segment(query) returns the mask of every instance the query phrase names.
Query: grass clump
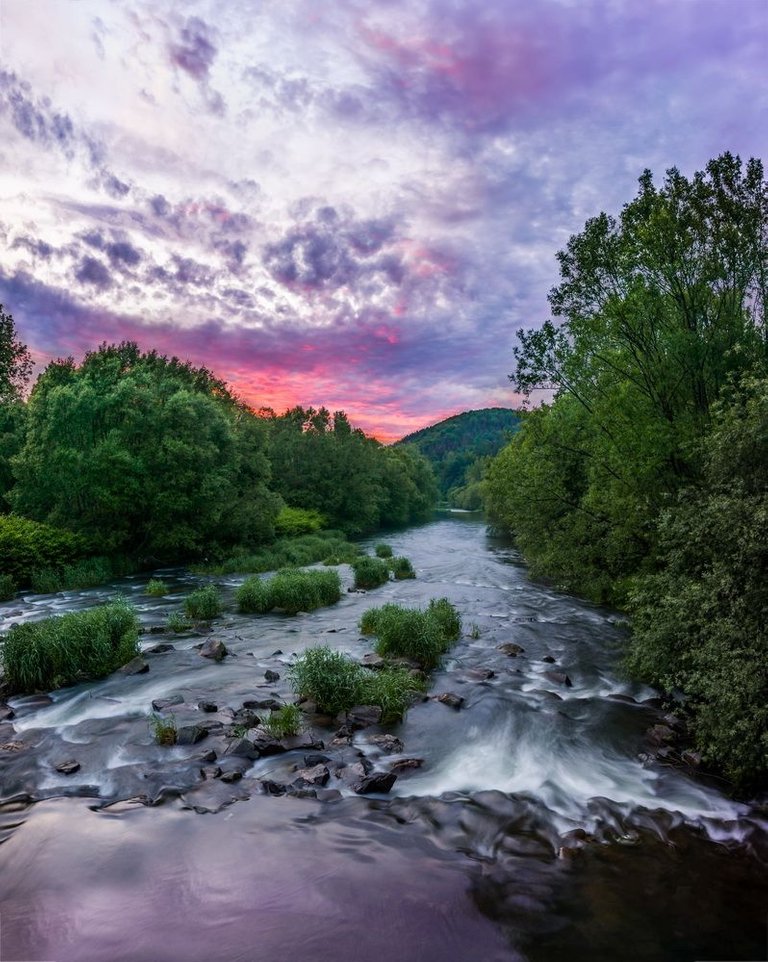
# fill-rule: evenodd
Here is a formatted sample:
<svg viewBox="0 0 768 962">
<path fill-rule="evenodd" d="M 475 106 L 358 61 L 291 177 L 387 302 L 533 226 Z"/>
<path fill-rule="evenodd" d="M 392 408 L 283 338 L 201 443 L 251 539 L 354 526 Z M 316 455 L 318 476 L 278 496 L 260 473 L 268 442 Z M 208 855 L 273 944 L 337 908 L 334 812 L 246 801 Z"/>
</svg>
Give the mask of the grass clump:
<svg viewBox="0 0 768 962">
<path fill-rule="evenodd" d="M 263 613 L 279 608 L 292 615 L 302 611 L 308 611 L 337 603 L 341 596 L 341 583 L 338 573 L 334 571 L 305 571 L 293 569 L 284 569 L 268 580 L 250 578 L 238 589 L 236 596 L 239 610 L 244 613 Z"/>
<path fill-rule="evenodd" d="M 391 668 L 375 672 L 363 667 L 346 655 L 325 646 L 308 649 L 289 669 L 289 680 L 296 694 L 312 699 L 316 703 L 318 710 L 333 715 L 347 711 L 357 704 L 371 704 L 381 706 L 383 718 L 397 718 L 402 716 L 416 693 L 423 690 L 422 683 L 403 669 Z"/>
<path fill-rule="evenodd" d="M 371 589 L 377 587 L 389 580 L 389 568 L 385 560 L 364 556 L 351 563 L 354 573 L 354 588 Z"/>
<path fill-rule="evenodd" d="M 360 625 L 362 633 L 378 635 L 376 650 L 379 655 L 411 658 L 427 669 L 435 668 L 442 654 L 448 650 L 450 643 L 459 637 L 461 630 L 461 620 L 456 610 L 446 598 L 431 602 L 426 610 L 407 608 L 394 604 L 389 604 L 366 611 L 361 620 Z"/>
<path fill-rule="evenodd" d="M 255 552 L 241 550 L 213 566 L 198 566 L 192 569 L 199 573 L 220 576 L 233 574 L 262 573 L 278 570 L 288 566 L 305 566 L 317 563 L 330 558 L 339 558 L 339 563 L 350 562 L 360 555 L 359 548 L 347 541 L 341 533 L 336 531 L 318 531 L 301 537 L 284 538 L 267 547 Z"/>
<path fill-rule="evenodd" d="M 193 625 L 189 618 L 182 611 L 175 611 L 170 614 L 166 621 L 166 626 L 168 631 L 174 633 L 180 633 L 191 629 Z"/>
<path fill-rule="evenodd" d="M 12 600 L 15 596 L 17 588 L 16 583 L 11 575 L 4 574 L 0 574 L 0 602 Z"/>
<path fill-rule="evenodd" d="M 380 543 L 375 546 L 375 551 L 376 557 L 383 559 L 391 558 L 393 555 L 393 551 L 390 545 L 385 543 Z"/>
<path fill-rule="evenodd" d="M 84 680 L 104 677 L 138 654 L 138 619 L 133 608 L 121 598 L 107 604 L 84 611 L 13 626 L 5 638 L 1 658 L 8 687 L 14 692 L 46 691 Z"/>
<path fill-rule="evenodd" d="M 415 578 L 416 574 L 411 562 L 407 557 L 394 557 L 389 562 L 389 566 L 396 580 L 403 580 Z"/>
<path fill-rule="evenodd" d="M 145 593 L 153 597 L 162 597 L 168 593 L 168 587 L 162 580 L 153 578 L 147 584 L 145 588 Z"/>
<path fill-rule="evenodd" d="M 32 590 L 39 593 L 53 593 L 58 591 L 84 589 L 104 584 L 125 573 L 130 569 L 130 565 L 118 559 L 114 562 L 107 557 L 90 557 L 56 568 L 43 568 L 33 571 L 30 578 Z"/>
<path fill-rule="evenodd" d="M 155 740 L 158 745 L 170 746 L 175 744 L 177 740 L 177 727 L 174 719 L 170 717 L 164 717 L 158 714 L 154 713 L 150 716 L 150 726 Z"/>
<path fill-rule="evenodd" d="M 261 720 L 262 727 L 274 738 L 279 739 L 299 735 L 303 725 L 303 714 L 298 705 L 288 704 L 277 710 L 272 712 L 266 717 Z"/>
<path fill-rule="evenodd" d="M 218 616 L 222 610 L 221 596 L 215 585 L 207 585 L 193 591 L 184 602 L 184 609 L 187 616 L 194 621 L 208 621 Z"/>
</svg>

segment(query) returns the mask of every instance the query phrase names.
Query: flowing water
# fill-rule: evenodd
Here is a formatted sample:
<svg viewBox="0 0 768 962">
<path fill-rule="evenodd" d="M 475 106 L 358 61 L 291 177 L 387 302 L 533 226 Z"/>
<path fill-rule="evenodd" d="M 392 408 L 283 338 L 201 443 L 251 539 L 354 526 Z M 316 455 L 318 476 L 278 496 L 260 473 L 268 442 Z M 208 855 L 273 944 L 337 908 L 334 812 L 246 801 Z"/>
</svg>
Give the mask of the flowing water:
<svg viewBox="0 0 768 962">
<path fill-rule="evenodd" d="M 141 611 L 144 648 L 171 641 L 174 651 L 147 654 L 150 672 L 65 689 L 51 698 L 13 699 L 14 720 L 0 724 L 0 960 L 75 962 L 213 962 L 307 958 L 337 962 L 391 960 L 529 960 L 533 962 L 755 960 L 766 958 L 768 813 L 764 802 L 735 803 L 715 783 L 653 757 L 645 734 L 661 715 L 653 691 L 622 681 L 617 670 L 625 629 L 613 614 L 531 581 L 516 552 L 488 535 L 477 517 L 456 515 L 391 536 L 390 543 L 415 564 L 418 580 L 392 583 L 364 595 L 347 593 L 335 607 L 296 617 L 227 615 L 212 627 L 233 654 L 218 665 L 198 656 L 199 635 L 167 637 L 157 630 L 199 579 L 179 571 L 161 573 L 172 589 L 165 599 L 149 599 L 142 591 L 146 578 L 130 578 L 103 589 L 22 598 L 0 607 L 0 631 L 11 623 L 94 605 L 119 588 Z M 422 766 L 400 776 L 389 795 L 357 797 L 340 783 L 343 797 L 330 801 L 261 794 L 261 779 L 278 778 L 303 761 L 301 751 L 247 763 L 243 779 L 229 784 L 201 779 L 202 753 L 213 745 L 225 769 L 221 736 L 191 746 L 157 747 L 147 721 L 153 699 L 179 694 L 178 723 L 195 723 L 200 699 L 214 700 L 224 721 L 249 698 L 288 694 L 284 673 L 292 655 L 323 642 L 361 658 L 372 646 L 356 629 L 363 610 L 388 601 L 417 605 L 447 596 L 462 613 L 465 635 L 432 679 L 430 694 L 452 691 L 465 699 L 458 712 L 432 698 L 414 706 L 394 733 L 404 742 L 403 757 L 423 759 Z M 348 753 L 364 752 L 383 770 L 392 762 L 360 731 Z M 54 766 L 65 758 L 77 758 L 81 770 L 64 776 Z M 515 658 L 498 650 L 506 642 L 525 649 Z M 266 669 L 278 670 L 280 681 L 265 682 Z M 228 596 L 240 579 L 220 582 Z"/>
</svg>

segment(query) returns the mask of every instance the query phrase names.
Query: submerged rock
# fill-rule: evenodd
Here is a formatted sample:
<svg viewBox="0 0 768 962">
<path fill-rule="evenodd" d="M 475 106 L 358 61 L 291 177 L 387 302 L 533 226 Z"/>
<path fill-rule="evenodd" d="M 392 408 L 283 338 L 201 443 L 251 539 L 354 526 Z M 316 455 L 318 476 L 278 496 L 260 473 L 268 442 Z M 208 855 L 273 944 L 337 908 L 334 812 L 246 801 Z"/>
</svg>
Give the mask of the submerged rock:
<svg viewBox="0 0 768 962">
<path fill-rule="evenodd" d="M 514 657 L 524 653 L 525 649 L 520 645 L 513 643 L 507 643 L 497 646 L 497 650 L 509 656 Z"/>
<path fill-rule="evenodd" d="M 200 656 L 211 659 L 219 663 L 229 652 L 223 642 L 217 639 L 209 639 L 204 642 L 199 651 Z"/>
<path fill-rule="evenodd" d="M 77 760 L 73 759 L 69 759 L 58 763 L 55 766 L 56 771 L 62 774 L 68 775 L 73 774 L 80 770 L 81 766 Z"/>
<path fill-rule="evenodd" d="M 170 652 L 175 650 L 175 645 L 168 643 L 159 643 L 145 650 L 143 654 L 157 654 Z"/>
<path fill-rule="evenodd" d="M 5 721 L 13 719 L 15 717 L 15 713 L 11 707 L 4 703 L 0 703 L 0 721 Z"/>
<path fill-rule="evenodd" d="M 568 675 L 564 672 L 558 671 L 545 671 L 543 676 L 553 683 L 563 685 L 566 687 L 572 687 L 572 681 Z"/>
<path fill-rule="evenodd" d="M 445 692 L 436 696 L 436 700 L 441 703 L 458 711 L 463 706 L 465 699 L 461 696 L 453 692 Z"/>
<path fill-rule="evenodd" d="M 198 703 L 198 708 L 201 712 L 206 713 L 214 713 L 218 711 L 218 707 L 215 703 L 208 701 L 203 700 Z"/>
<path fill-rule="evenodd" d="M 277 671 L 271 670 L 267 670 L 264 675 L 267 682 L 275 682 L 280 679 L 280 675 Z"/>
<path fill-rule="evenodd" d="M 403 742 L 398 738 L 390 734 L 380 734 L 369 737 L 368 744 L 372 745 L 379 749 L 385 754 L 396 754 L 403 751 Z"/>
<path fill-rule="evenodd" d="M 424 763 L 424 759 L 412 757 L 395 760 L 390 766 L 390 770 L 399 774 L 415 770 L 422 767 Z"/>
<path fill-rule="evenodd" d="M 120 673 L 130 676 L 147 673 L 150 669 L 149 665 L 142 656 L 137 656 L 119 669 L 118 669 Z"/>
</svg>

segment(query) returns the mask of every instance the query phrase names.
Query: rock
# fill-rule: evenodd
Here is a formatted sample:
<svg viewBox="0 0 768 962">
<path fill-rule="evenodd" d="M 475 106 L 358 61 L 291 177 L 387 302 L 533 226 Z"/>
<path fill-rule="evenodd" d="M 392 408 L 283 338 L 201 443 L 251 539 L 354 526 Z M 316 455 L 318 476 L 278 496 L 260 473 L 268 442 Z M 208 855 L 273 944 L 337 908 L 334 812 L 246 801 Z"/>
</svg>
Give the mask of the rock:
<svg viewBox="0 0 768 962">
<path fill-rule="evenodd" d="M 325 748 L 324 741 L 315 738 L 310 732 L 303 732 L 298 735 L 292 736 L 287 736 L 279 741 L 285 751 L 317 751 Z"/>
<path fill-rule="evenodd" d="M 196 725 L 183 726 L 177 729 L 176 740 L 176 744 L 181 745 L 190 745 L 195 744 L 207 737 L 208 731 L 203 727 Z"/>
<path fill-rule="evenodd" d="M 280 674 L 276 671 L 269 669 L 265 672 L 264 676 L 267 682 L 273 683 L 280 679 Z"/>
<path fill-rule="evenodd" d="M 175 645 L 168 643 L 160 643 L 149 648 L 144 651 L 144 654 L 157 654 L 164 653 L 175 650 Z"/>
<path fill-rule="evenodd" d="M 331 760 L 329 756 L 321 753 L 311 753 L 304 756 L 304 762 L 306 767 L 310 768 L 330 762 Z"/>
<path fill-rule="evenodd" d="M 507 643 L 497 646 L 497 650 L 509 656 L 514 657 L 524 653 L 525 649 L 519 645 L 514 643 Z"/>
<path fill-rule="evenodd" d="M 623 703 L 630 704 L 637 704 L 636 699 L 631 696 L 627 695 L 623 693 L 612 693 L 607 696 L 610 700 Z"/>
<path fill-rule="evenodd" d="M 648 739 L 652 744 L 661 746 L 674 740 L 675 734 L 669 726 L 658 724 L 651 727 L 647 732 Z"/>
<path fill-rule="evenodd" d="M 152 701 L 152 709 L 157 712 L 162 712 L 173 706 L 181 704 L 184 702 L 183 696 L 179 694 L 175 694 L 165 698 L 157 699 Z"/>
<path fill-rule="evenodd" d="M 249 710 L 268 710 L 275 711 L 279 710 L 284 706 L 283 702 L 274 698 L 269 698 L 263 699 L 248 700 L 243 702 L 243 708 Z"/>
<path fill-rule="evenodd" d="M 368 653 L 363 656 L 360 663 L 365 667 L 377 670 L 385 668 L 385 660 L 379 655 L 375 653 Z"/>
<path fill-rule="evenodd" d="M 23 709 L 35 709 L 53 704 L 53 699 L 47 694 L 33 694 L 15 699 L 17 711 Z"/>
<path fill-rule="evenodd" d="M 274 796 L 281 796 L 286 794 L 287 788 L 284 784 L 278 783 L 272 780 L 262 780 L 261 782 L 263 793 Z"/>
<path fill-rule="evenodd" d="M 582 847 L 577 845 L 575 846 L 561 846 L 558 850 L 558 859 L 567 861 L 575 859 L 582 855 Z"/>
<path fill-rule="evenodd" d="M 318 786 L 323 787 L 326 785 L 330 777 L 330 773 L 327 767 L 322 764 L 297 770 L 292 785 L 297 788 L 312 787 Z"/>
<path fill-rule="evenodd" d="M 552 664 L 556 664 L 556 660 L 553 656 L 549 655 L 545 655 L 541 660 L 546 663 Z"/>
<path fill-rule="evenodd" d="M 211 659 L 219 663 L 228 653 L 227 649 L 223 642 L 217 639 L 209 639 L 204 642 L 199 651 L 200 656 Z"/>
<path fill-rule="evenodd" d="M 336 789 L 322 788 L 318 788 L 315 794 L 317 799 L 321 801 L 334 801 L 343 797 L 340 791 Z"/>
<path fill-rule="evenodd" d="M 204 762 L 209 763 L 213 762 L 217 760 L 217 752 L 213 749 L 209 749 L 200 755 L 200 760 Z"/>
<path fill-rule="evenodd" d="M 80 763 L 72 758 L 58 763 L 54 766 L 57 772 L 67 775 L 73 774 L 80 770 Z"/>
<path fill-rule="evenodd" d="M 272 657 L 274 657 L 279 656 L 283 654 L 283 650 L 277 649 L 272 653 Z"/>
<path fill-rule="evenodd" d="M 218 707 L 215 703 L 208 701 L 200 701 L 198 704 L 198 708 L 201 712 L 206 713 L 214 713 L 218 711 Z"/>
<path fill-rule="evenodd" d="M 423 759 L 413 757 L 409 758 L 399 759 L 393 762 L 390 767 L 390 770 L 399 774 L 420 768 L 423 764 Z"/>
<path fill-rule="evenodd" d="M 149 627 L 148 632 L 151 634 L 163 634 L 166 630 L 166 626 L 161 624 L 157 624 Z"/>
<path fill-rule="evenodd" d="M 345 747 L 351 745 L 352 741 L 351 736 L 337 736 L 332 739 L 330 743 L 331 747 Z"/>
<path fill-rule="evenodd" d="M 403 751 L 403 742 L 396 737 L 390 734 L 378 734 L 370 737 L 368 743 L 378 748 L 385 754 L 397 754 Z"/>
<path fill-rule="evenodd" d="M 149 664 L 140 656 L 136 656 L 118 670 L 121 673 L 128 676 L 137 675 L 147 673 L 150 669 Z"/>
<path fill-rule="evenodd" d="M 685 763 L 693 767 L 700 767 L 702 760 L 702 758 L 700 753 L 690 749 L 687 749 L 681 753 L 681 760 Z"/>
<path fill-rule="evenodd" d="M 0 703 L 0 721 L 9 721 L 15 717 L 15 712 L 8 705 L 4 703 Z"/>
<path fill-rule="evenodd" d="M 553 683 L 563 685 L 566 687 L 572 687 L 572 682 L 570 678 L 566 673 L 559 671 L 545 671 L 543 676 Z"/>
<path fill-rule="evenodd" d="M 254 760 L 258 758 L 260 753 L 252 741 L 246 738 L 236 738 L 227 746 L 225 754 L 238 757 L 244 757 L 250 760 Z"/>
<path fill-rule="evenodd" d="M 253 738 L 253 744 L 260 757 L 270 757 L 279 754 L 283 754 L 288 750 L 282 742 L 282 741 L 271 736 L 267 732 L 262 729 L 256 729 Z"/>
<path fill-rule="evenodd" d="M 465 699 L 457 694 L 452 692 L 445 692 L 436 696 L 438 702 L 454 709 L 459 710 L 463 706 Z"/>
<path fill-rule="evenodd" d="M 382 793 L 388 793 L 391 789 L 397 778 L 395 772 L 375 772 L 364 776 L 361 780 L 354 788 L 355 794 Z"/>
<path fill-rule="evenodd" d="M 358 705 L 353 707 L 347 712 L 346 719 L 347 727 L 353 731 L 362 729 L 379 723 L 383 712 L 379 706 L 371 705 Z"/>
<path fill-rule="evenodd" d="M 495 677 L 495 673 L 492 669 L 478 668 L 467 669 L 465 673 L 468 679 L 478 681 L 484 681 L 489 679 Z"/>
<path fill-rule="evenodd" d="M 220 780 L 225 783 L 233 783 L 242 779 L 244 773 L 239 769 L 234 769 L 223 773 L 220 777 Z"/>
<path fill-rule="evenodd" d="M 221 777 L 222 771 L 219 766 L 206 766 L 200 768 L 201 777 L 205 780 L 209 780 Z"/>
</svg>

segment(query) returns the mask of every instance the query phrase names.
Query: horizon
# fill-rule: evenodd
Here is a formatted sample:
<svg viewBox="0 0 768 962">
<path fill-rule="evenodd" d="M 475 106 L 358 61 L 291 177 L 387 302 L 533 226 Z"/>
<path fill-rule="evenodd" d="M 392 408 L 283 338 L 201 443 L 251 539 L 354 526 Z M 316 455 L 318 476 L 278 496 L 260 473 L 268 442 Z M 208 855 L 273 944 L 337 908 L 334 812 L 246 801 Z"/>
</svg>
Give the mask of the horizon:
<svg viewBox="0 0 768 962">
<path fill-rule="evenodd" d="M 762 81 L 768 24 L 764 4 L 743 0 L 735 17 L 731 0 L 570 4 L 561 0 L 473 3 L 342 0 L 327 10 L 303 0 L 222 7 L 209 0 L 184 5 L 129 1 L 107 8 L 97 0 L 68 4 L 39 0 L 35 4 L 5 3 L 0 11 L 0 184 L 2 188 L 0 299 L 40 370 L 49 360 L 126 339 L 211 369 L 253 408 L 322 407 L 346 411 L 354 425 L 387 443 L 467 410 L 521 405 L 509 381 L 516 332 L 548 318 L 547 292 L 558 280 L 556 252 L 596 213 L 616 213 L 635 195 L 638 176 L 649 167 L 657 183 L 672 165 L 689 175 L 727 149 L 745 159 L 766 154 L 768 93 Z M 40 54 L 41 27 L 46 26 L 46 56 Z"/>
</svg>

